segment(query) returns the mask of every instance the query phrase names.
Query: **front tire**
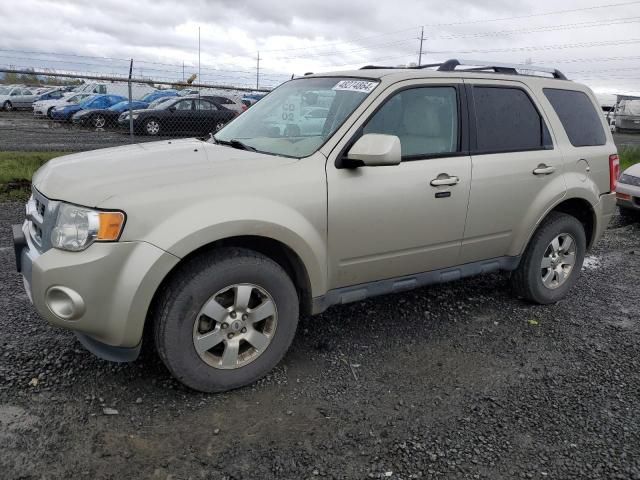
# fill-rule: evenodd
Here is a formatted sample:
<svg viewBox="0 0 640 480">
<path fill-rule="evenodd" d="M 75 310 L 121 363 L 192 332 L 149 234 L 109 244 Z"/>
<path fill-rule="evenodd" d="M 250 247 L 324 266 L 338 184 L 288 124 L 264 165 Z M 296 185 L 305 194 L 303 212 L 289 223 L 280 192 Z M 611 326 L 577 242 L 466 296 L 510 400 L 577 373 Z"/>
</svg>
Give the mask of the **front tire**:
<svg viewBox="0 0 640 480">
<path fill-rule="evenodd" d="M 9 101 L 5 101 L 5 102 L 3 105 L 3 109 L 8 112 L 12 111 L 13 109 L 12 103 Z"/>
<path fill-rule="evenodd" d="M 571 288 L 575 285 L 583 265 L 586 249 L 586 237 L 583 225 L 573 216 L 553 211 L 543 222 L 536 231 L 531 239 L 518 267 L 512 275 L 512 286 L 516 295 L 534 303 L 545 304 L 555 303 L 565 297 Z"/>
<path fill-rule="evenodd" d="M 144 133 L 151 136 L 155 136 L 159 135 L 161 131 L 161 127 L 160 122 L 156 119 L 152 118 L 145 121 L 144 123 L 143 130 L 144 128 Z"/>
<path fill-rule="evenodd" d="M 98 114 L 99 115 L 95 115 L 92 119 L 92 122 L 93 126 L 97 129 L 101 129 L 105 128 L 107 122 L 106 121 L 106 117 L 105 119 L 104 115 Z"/>
<path fill-rule="evenodd" d="M 220 392 L 251 384 L 267 374 L 283 358 L 295 335 L 299 313 L 298 297 L 293 283 L 282 267 L 267 257 L 251 250 L 239 248 L 225 248 L 197 256 L 188 261 L 168 283 L 161 293 L 160 302 L 154 316 L 154 332 L 156 348 L 161 359 L 175 378 L 190 388 L 204 392 Z"/>
</svg>

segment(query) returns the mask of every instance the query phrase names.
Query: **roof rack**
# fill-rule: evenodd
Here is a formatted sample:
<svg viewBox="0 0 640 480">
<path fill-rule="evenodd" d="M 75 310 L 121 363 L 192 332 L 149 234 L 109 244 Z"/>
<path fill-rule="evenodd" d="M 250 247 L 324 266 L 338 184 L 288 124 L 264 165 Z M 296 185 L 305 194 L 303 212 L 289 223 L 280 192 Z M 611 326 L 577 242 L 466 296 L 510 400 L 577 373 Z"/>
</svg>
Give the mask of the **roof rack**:
<svg viewBox="0 0 640 480">
<path fill-rule="evenodd" d="M 398 68 L 423 69 L 437 67 L 437 71 L 444 71 L 449 72 L 458 71 L 475 72 L 492 71 L 495 73 L 515 75 L 534 75 L 534 72 L 541 72 L 550 74 L 555 79 L 568 80 L 566 76 L 560 71 L 556 69 L 525 64 L 512 64 L 496 62 L 491 62 L 468 60 L 450 59 L 444 62 L 410 67 L 393 67 L 369 65 L 363 67 L 360 69 L 391 69 Z M 470 67 L 472 68 L 456 69 L 461 66 L 464 67 Z M 519 70 L 529 72 L 525 74 L 519 72 Z"/>
</svg>

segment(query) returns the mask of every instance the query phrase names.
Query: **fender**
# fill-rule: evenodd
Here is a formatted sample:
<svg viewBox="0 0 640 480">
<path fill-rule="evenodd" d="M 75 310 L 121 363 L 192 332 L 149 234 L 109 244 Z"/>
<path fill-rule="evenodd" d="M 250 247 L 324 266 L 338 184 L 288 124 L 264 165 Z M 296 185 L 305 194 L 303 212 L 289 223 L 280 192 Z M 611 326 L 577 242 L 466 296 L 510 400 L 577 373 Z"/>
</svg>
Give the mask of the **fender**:
<svg viewBox="0 0 640 480">
<path fill-rule="evenodd" d="M 591 207 L 595 233 L 600 228 L 598 217 L 592 212 L 595 211 L 600 200 L 597 187 L 591 179 L 582 180 L 579 175 L 573 172 L 567 172 L 563 177 L 567 184 L 567 189 L 562 196 L 554 196 L 551 201 L 542 208 L 534 208 L 541 199 L 548 198 L 548 194 L 547 189 L 543 189 L 538 196 L 534 204 L 525 215 L 521 224 L 522 228 L 518 230 L 518 235 L 515 235 L 509 251 L 508 255 L 518 256 L 523 254 L 531 239 L 540 224 L 547 216 L 552 211 L 565 201 L 574 199 L 586 201 Z M 547 186 L 551 189 L 551 183 Z M 527 227 L 532 224 L 534 227 Z"/>
<path fill-rule="evenodd" d="M 168 217 L 158 224 L 145 236 L 145 240 L 182 259 L 192 252 L 216 241 L 238 236 L 257 236 L 276 240 L 286 245 L 299 256 L 307 271 L 313 296 L 317 296 L 326 293 L 326 245 L 323 234 L 315 225 L 298 210 L 270 199 L 261 197 L 227 196 L 214 198 L 210 201 L 192 204 Z"/>
</svg>

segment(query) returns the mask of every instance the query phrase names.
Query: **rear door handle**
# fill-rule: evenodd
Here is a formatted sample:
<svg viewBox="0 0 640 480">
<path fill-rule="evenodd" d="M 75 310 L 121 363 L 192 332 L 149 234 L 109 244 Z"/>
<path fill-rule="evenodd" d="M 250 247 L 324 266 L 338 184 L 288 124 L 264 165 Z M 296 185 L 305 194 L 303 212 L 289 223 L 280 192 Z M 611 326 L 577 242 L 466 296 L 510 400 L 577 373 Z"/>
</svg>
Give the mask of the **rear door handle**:
<svg viewBox="0 0 640 480">
<path fill-rule="evenodd" d="M 555 167 L 551 166 L 547 166 L 543 164 L 542 164 L 537 167 L 537 168 L 533 170 L 533 174 L 536 175 L 547 175 L 551 174 L 555 171 Z"/>
<path fill-rule="evenodd" d="M 432 180 L 430 183 L 433 186 L 452 186 L 457 184 L 461 181 L 458 177 L 454 176 L 442 176 L 442 175 L 437 178 Z"/>
</svg>

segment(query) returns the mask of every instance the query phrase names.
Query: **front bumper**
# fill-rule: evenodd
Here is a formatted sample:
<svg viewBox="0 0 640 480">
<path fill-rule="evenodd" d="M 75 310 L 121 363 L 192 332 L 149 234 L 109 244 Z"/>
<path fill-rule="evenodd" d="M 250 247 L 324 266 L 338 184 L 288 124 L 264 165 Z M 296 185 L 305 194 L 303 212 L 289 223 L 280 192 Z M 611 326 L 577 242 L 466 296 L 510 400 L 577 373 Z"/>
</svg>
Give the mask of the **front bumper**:
<svg viewBox="0 0 640 480">
<path fill-rule="evenodd" d="M 617 197 L 617 203 L 620 207 L 630 209 L 636 210 L 640 210 L 640 186 L 631 185 L 623 183 L 618 183 L 616 191 Z"/>
<path fill-rule="evenodd" d="M 178 258 L 146 242 L 95 243 L 83 252 L 67 252 L 52 248 L 40 254 L 30 239 L 27 221 L 21 226 L 14 226 L 14 244 L 19 270 L 23 276 L 26 290 L 39 314 L 51 324 L 75 331 L 84 346 L 100 357 L 114 361 L 129 361 L 135 359 L 139 350 L 145 319 L 153 297 L 162 280 L 178 262 Z M 79 314 L 71 319 L 65 319 L 54 312 L 52 292 L 62 290 L 72 292 L 83 306 Z"/>
</svg>

